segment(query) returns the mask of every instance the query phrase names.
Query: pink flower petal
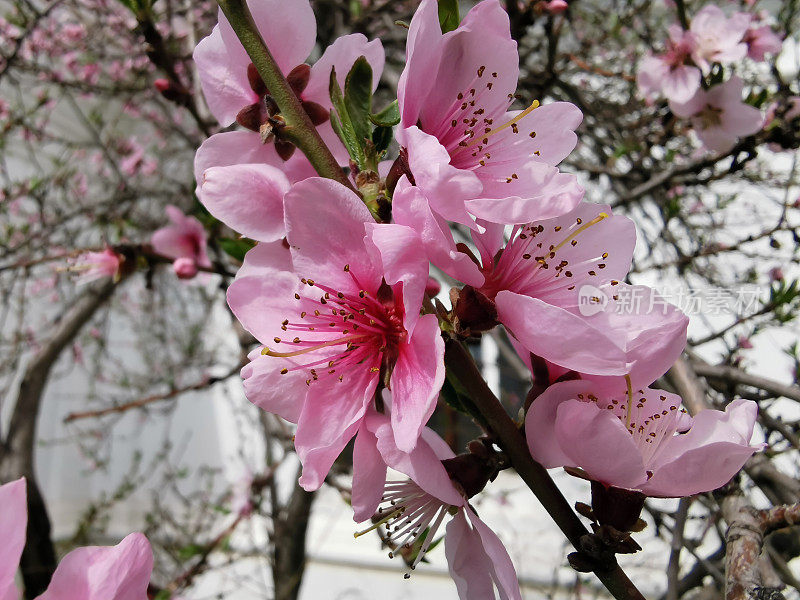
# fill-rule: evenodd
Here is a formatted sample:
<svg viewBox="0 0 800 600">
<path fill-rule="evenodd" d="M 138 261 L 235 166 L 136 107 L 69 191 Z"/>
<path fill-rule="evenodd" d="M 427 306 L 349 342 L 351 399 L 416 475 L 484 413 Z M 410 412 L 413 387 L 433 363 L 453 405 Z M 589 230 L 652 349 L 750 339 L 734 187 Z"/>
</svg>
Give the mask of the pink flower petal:
<svg viewBox="0 0 800 600">
<path fill-rule="evenodd" d="M 654 475 L 642 488 L 643 492 L 653 496 L 678 497 L 715 489 L 723 485 L 740 470 L 748 458 L 762 446 L 749 444 L 757 415 L 757 405 L 752 401 L 738 399 L 729 404 L 725 411 L 704 410 L 695 415 L 691 428 L 688 433 L 671 438 L 658 456 L 654 467 Z"/>
<path fill-rule="evenodd" d="M 622 375 L 627 372 L 624 351 L 602 331 L 591 326 L 587 320 L 559 307 L 551 305 L 539 299 L 507 291 L 500 291 L 495 300 L 498 311 L 498 318 L 527 350 L 557 364 L 580 372 L 609 375 Z"/>
<path fill-rule="evenodd" d="M 224 167 L 212 167 L 204 172 L 202 188 L 202 201 L 212 215 L 239 233 L 255 240 L 269 242 L 282 239 L 286 235 L 283 214 L 283 197 L 290 187 L 290 182 L 281 170 L 265 164 L 241 164 Z"/>
<path fill-rule="evenodd" d="M 353 521 L 360 522 L 368 520 L 375 514 L 380 504 L 386 479 L 387 468 L 377 447 L 377 439 L 363 424 L 354 442 L 353 459 L 352 505 L 354 512 Z"/>
<path fill-rule="evenodd" d="M 355 62 L 359 57 L 364 56 L 372 68 L 373 78 L 373 90 L 377 88 L 384 67 L 385 57 L 382 42 L 378 39 L 370 41 L 362 34 L 358 33 L 338 37 L 325 51 L 318 61 L 312 66 L 309 82 L 302 95 L 304 100 L 316 102 L 330 111 L 332 107 L 329 91 L 331 69 L 335 68 L 340 88 L 344 90 L 346 77 Z"/>
<path fill-rule="evenodd" d="M 446 222 L 431 210 L 428 200 L 419 187 L 411 186 L 404 177 L 393 194 L 392 213 L 395 222 L 413 228 L 419 234 L 429 260 L 449 275 L 462 282 L 479 288 L 484 283 L 484 278 L 476 264 L 465 254 L 457 250 L 452 234 Z"/>
<path fill-rule="evenodd" d="M 240 130 L 215 134 L 205 140 L 196 153 L 194 164 L 194 174 L 198 184 L 197 193 L 200 198 L 202 192 L 200 188 L 205 170 L 212 167 L 221 167 L 242 164 L 265 164 L 282 170 L 285 176 L 293 183 L 307 178 L 317 176 L 316 172 L 302 153 L 297 150 L 288 161 L 284 161 L 278 156 L 273 143 L 263 144 L 258 133 Z"/>
<path fill-rule="evenodd" d="M 351 369 L 344 381 L 329 377 L 316 381 L 302 409 L 295 437 L 295 447 L 299 458 L 303 465 L 303 471 L 299 481 L 301 486 L 308 491 L 316 490 L 321 486 L 335 460 L 358 430 L 377 385 L 378 374 L 365 369 Z"/>
<path fill-rule="evenodd" d="M 368 209 L 356 195 L 339 183 L 324 178 L 310 178 L 294 185 L 284 197 L 287 233 L 292 249 L 294 266 L 298 275 L 322 281 L 327 285 L 342 290 L 353 290 L 357 293 L 360 289 L 349 272 L 343 271 L 346 265 L 359 265 L 359 276 L 365 279 L 358 284 L 370 293 L 374 293 L 380 284 L 381 274 L 369 261 L 365 261 L 363 240 L 366 234 L 364 224 L 374 222 Z"/>
<path fill-rule="evenodd" d="M 129 535 L 114 547 L 86 547 L 76 549 L 63 558 L 56 570 L 48 588 L 37 600 L 142 600 L 147 597 L 147 590 L 153 566 L 153 557 L 149 542 L 142 533 L 134 533 Z"/>
<path fill-rule="evenodd" d="M 577 466 L 573 460 L 560 444 L 559 438 L 556 434 L 555 426 L 558 408 L 562 403 L 575 398 L 582 394 L 586 397 L 592 390 L 592 383 L 582 380 L 572 380 L 553 384 L 535 399 L 528 411 L 525 421 L 526 438 L 530 452 L 534 459 L 547 469 L 563 466 Z"/>
<path fill-rule="evenodd" d="M 625 488 L 636 488 L 647 479 L 641 453 L 624 425 L 612 411 L 598 407 L 596 403 L 575 399 L 571 399 L 560 404 L 557 409 L 556 424 L 556 435 L 561 446 L 573 461 L 575 466 L 579 466 L 585 470 L 591 478 L 608 485 Z"/>
<path fill-rule="evenodd" d="M 258 98 L 249 85 L 246 71 L 249 60 L 238 42 L 239 52 L 233 55 L 224 42 L 219 24 L 213 29 L 211 34 L 200 41 L 193 52 L 193 56 L 197 69 L 205 99 L 212 114 L 223 127 L 234 122 L 239 111 L 246 106 L 255 102 Z"/>
<path fill-rule="evenodd" d="M 433 413 L 445 377 L 444 360 L 444 344 L 436 315 L 425 315 L 420 317 L 408 343 L 401 345 L 399 356 L 390 380 L 394 399 L 391 416 L 396 445 L 402 451 L 411 451 L 416 445 L 421 431 Z"/>
<path fill-rule="evenodd" d="M 450 478 L 435 451 L 428 443 L 421 442 L 410 452 L 404 452 L 397 447 L 391 423 L 384 417 L 368 420 L 368 427 L 375 433 L 377 440 L 377 446 L 386 464 L 392 468 L 407 475 L 423 490 L 445 503 L 461 507 L 466 501 L 455 489 Z"/>
</svg>

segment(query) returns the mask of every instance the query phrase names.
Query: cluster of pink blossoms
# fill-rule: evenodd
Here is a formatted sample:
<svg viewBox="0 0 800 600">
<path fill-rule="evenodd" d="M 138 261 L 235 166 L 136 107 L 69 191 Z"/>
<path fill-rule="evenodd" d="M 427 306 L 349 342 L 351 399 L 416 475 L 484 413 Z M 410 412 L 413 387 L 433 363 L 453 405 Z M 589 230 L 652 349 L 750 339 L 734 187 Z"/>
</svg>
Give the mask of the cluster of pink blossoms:
<svg viewBox="0 0 800 600">
<path fill-rule="evenodd" d="M 446 520 L 445 553 L 461 598 L 476 599 L 521 597 L 513 564 L 501 541 L 479 517 L 469 500 L 484 487 L 462 478 L 459 457 L 427 426 L 445 380 L 445 336 L 468 338 L 502 324 L 524 362 L 546 365 L 551 384 L 531 405 L 524 426 L 532 456 L 546 466 L 575 469 L 601 485 L 653 496 L 677 497 L 715 489 L 731 478 L 760 446 L 750 445 L 756 414 L 756 403 L 737 400 L 724 411 L 707 410 L 692 418 L 681 409 L 678 396 L 648 387 L 678 359 L 686 342 L 687 317 L 648 288 L 625 284 L 636 239 L 634 223 L 605 206 L 586 202 L 575 178 L 557 166 L 574 149 L 582 116 L 574 104 L 559 102 L 513 110 L 520 58 L 499 0 L 482 0 L 454 30 L 442 33 L 436 0 L 423 0 L 409 27 L 406 64 L 398 84 L 400 158 L 368 176 L 350 167 L 352 187 L 316 176 L 307 158 L 274 132 L 278 107 L 222 12 L 212 34 L 200 42 L 194 54 L 207 104 L 222 126 L 237 122 L 242 128 L 213 135 L 198 150 L 195 165 L 199 198 L 213 216 L 254 242 L 226 295 L 233 314 L 261 343 L 242 372 L 247 399 L 296 425 L 295 447 L 303 466 L 301 484 L 310 491 L 320 487 L 343 448 L 354 438 L 352 501 L 355 519 L 384 526 L 395 553 L 415 548 L 411 566 L 420 562 Z M 333 104 L 327 93 L 333 69 L 340 87 L 361 56 L 369 63 L 376 87 L 385 61 L 381 44 L 358 34 L 338 38 L 311 67 L 304 64 L 315 43 L 316 23 L 308 1 L 253 0 L 249 7 L 255 23 L 307 114 L 343 168 L 353 164 L 329 117 Z M 747 31 L 747 22 L 736 39 L 717 27 L 707 9 L 662 60 L 681 69 L 681 101 L 703 113 L 727 87 L 700 90 L 700 71 L 748 50 L 735 48 Z M 464 284 L 451 290 L 452 309 L 435 311 L 428 295 L 431 264 Z M 377 181 L 392 216 L 377 219 L 355 188 Z M 452 224 L 471 234 L 472 246 L 455 242 Z M 625 296 L 639 297 L 640 310 L 624 310 Z M 409 477 L 387 482 L 387 467 Z M 682 70 L 689 59 L 697 66 L 697 76 Z"/>
<path fill-rule="evenodd" d="M 743 81 L 735 74 L 724 81 L 711 77 L 715 64 L 720 70 L 747 57 L 758 62 L 765 61 L 765 54 L 778 54 L 782 47 L 782 40 L 758 16 L 739 11 L 729 17 L 716 5 L 706 5 L 692 17 L 687 30 L 675 23 L 669 27 L 664 54 L 649 56 L 642 60 L 637 77 L 638 90 L 649 100 L 662 95 L 668 100 L 670 108 L 675 115 L 689 120 L 698 137 L 707 149 L 721 153 L 730 150 L 739 138 L 757 133 L 765 123 L 760 111 L 742 100 Z"/>
</svg>

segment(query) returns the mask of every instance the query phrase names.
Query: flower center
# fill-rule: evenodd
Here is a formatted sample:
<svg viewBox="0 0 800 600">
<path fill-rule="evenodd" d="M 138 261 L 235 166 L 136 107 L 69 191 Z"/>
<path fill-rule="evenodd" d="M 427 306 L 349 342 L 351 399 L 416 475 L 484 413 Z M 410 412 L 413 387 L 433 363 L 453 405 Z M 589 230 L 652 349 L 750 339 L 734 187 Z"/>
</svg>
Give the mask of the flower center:
<svg viewBox="0 0 800 600">
<path fill-rule="evenodd" d="M 718 127 L 722 125 L 722 109 L 707 104 L 698 115 L 698 117 L 701 123 L 702 129 L 708 129 L 714 127 Z"/>
<path fill-rule="evenodd" d="M 364 289 L 346 293 L 307 278 L 301 278 L 302 283 L 323 293 L 318 297 L 294 293 L 297 311 L 293 316 L 282 321 L 280 327 L 288 335 L 274 338 L 275 347 L 264 347 L 262 355 L 280 358 L 291 358 L 308 355 L 309 361 L 282 369 L 281 374 L 299 370 L 307 370 L 309 377 L 306 381 L 307 385 L 326 377 L 335 377 L 342 382 L 347 368 L 366 368 L 377 374 L 383 365 L 395 363 L 399 345 L 407 336 L 402 320 L 403 308 L 394 298 L 375 298 Z M 349 265 L 345 265 L 344 270 L 359 284 Z"/>
<path fill-rule="evenodd" d="M 604 251 L 593 257 L 576 264 L 565 258 L 555 262 L 559 250 L 567 246 L 574 247 L 578 245 L 578 237 L 584 232 L 609 217 L 608 213 L 602 212 L 588 222 L 584 222 L 582 218 L 578 218 L 566 229 L 561 225 L 546 227 L 542 224 L 531 224 L 515 227 L 511 235 L 511 239 L 499 255 L 490 264 L 484 259 L 483 271 L 486 282 L 480 291 L 488 297 L 493 299 L 500 290 L 507 290 L 524 293 L 542 292 L 562 285 L 561 278 L 572 278 L 576 270 L 584 268 L 589 276 L 596 276 L 599 270 L 606 269 L 609 253 Z M 531 265 L 530 260 L 534 261 L 535 265 Z"/>
</svg>

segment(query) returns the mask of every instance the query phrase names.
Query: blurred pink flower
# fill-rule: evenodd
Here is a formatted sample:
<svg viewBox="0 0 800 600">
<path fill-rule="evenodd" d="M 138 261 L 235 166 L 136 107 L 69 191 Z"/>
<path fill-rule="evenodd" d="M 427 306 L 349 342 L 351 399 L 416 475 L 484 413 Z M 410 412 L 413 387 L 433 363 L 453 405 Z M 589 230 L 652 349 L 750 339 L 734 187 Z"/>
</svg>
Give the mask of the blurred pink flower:
<svg viewBox="0 0 800 600">
<path fill-rule="evenodd" d="M 132 533 L 125 538 L 115 547 L 83 547 L 68 553 L 60 562 L 47 589 L 35 600 L 144 600 L 147 596 L 147 591 L 153 566 L 152 550 L 145 536 L 140 533 Z M 26 483 L 24 478 L 0 486 L 0 538 L 4 541 L 0 547 L 0 600 L 18 600 L 20 596 L 14 580 L 25 542 L 27 520 Z"/>
<path fill-rule="evenodd" d="M 118 281 L 120 274 L 120 266 L 124 258 L 109 247 L 100 252 L 87 252 L 77 257 L 69 270 L 80 273 L 76 281 L 79 286 L 105 277 L 111 277 Z"/>
<path fill-rule="evenodd" d="M 743 39 L 749 49 L 747 53 L 750 58 L 757 61 L 763 61 L 766 54 L 772 54 L 777 55 L 782 49 L 782 41 L 773 31 L 769 25 L 763 25 L 756 27 L 750 27 L 746 32 Z"/>
<path fill-rule="evenodd" d="M 729 19 L 718 6 L 709 3 L 691 18 L 690 31 L 695 35 L 696 45 L 692 53 L 692 57 L 696 65 L 706 74 L 710 73 L 712 63 L 728 64 L 744 58 L 747 53 L 747 45 L 741 41 L 750 24 L 750 15 L 743 13 L 735 13 Z"/>
<path fill-rule="evenodd" d="M 757 404 L 747 400 L 736 400 L 730 403 L 724 412 L 709 409 L 700 411 L 692 420 L 680 410 L 680 397 L 665 391 L 646 388 L 633 392 L 630 396 L 612 397 L 596 393 L 592 382 L 578 380 L 558 383 L 551 386 L 534 401 L 527 415 L 525 425 L 528 443 L 532 456 L 546 468 L 571 467 L 583 469 L 592 480 L 615 487 L 636 490 L 653 497 L 681 497 L 715 489 L 726 483 L 762 445 L 750 445 L 757 413 Z"/>
<path fill-rule="evenodd" d="M 670 102 L 670 107 L 675 115 L 691 119 L 692 126 L 706 148 L 721 153 L 727 152 L 734 146 L 738 138 L 757 133 L 762 127 L 764 119 L 760 111 L 742 101 L 743 81 L 737 76 L 733 76 L 728 81 L 714 86 L 708 90 L 698 90 L 694 97 L 686 103 Z"/>
<path fill-rule="evenodd" d="M 175 271 L 185 274 L 189 273 L 187 261 L 194 263 L 196 272 L 197 267 L 211 268 L 211 263 L 208 257 L 206 248 L 207 244 L 205 229 L 196 218 L 184 215 L 177 207 L 170 205 L 166 207 L 166 212 L 172 224 L 154 232 L 151 238 L 151 244 L 155 252 L 165 257 L 177 260 L 184 259 L 180 264 L 174 266 Z"/>
<path fill-rule="evenodd" d="M 696 37 L 692 32 L 683 30 L 679 25 L 672 25 L 669 29 L 669 37 L 666 51 L 663 55 L 649 56 L 643 59 L 637 74 L 637 85 L 645 98 L 651 99 L 660 93 L 668 99 L 680 102 L 684 102 L 690 99 L 700 87 L 701 72 L 697 67 L 685 64 L 696 47 Z"/>
</svg>

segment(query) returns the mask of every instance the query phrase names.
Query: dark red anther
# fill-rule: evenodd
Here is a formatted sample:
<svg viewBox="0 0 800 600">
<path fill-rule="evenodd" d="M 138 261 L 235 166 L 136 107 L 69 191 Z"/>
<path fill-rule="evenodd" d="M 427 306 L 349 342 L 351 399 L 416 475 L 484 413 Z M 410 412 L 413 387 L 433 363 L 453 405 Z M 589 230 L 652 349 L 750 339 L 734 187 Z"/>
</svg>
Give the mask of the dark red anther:
<svg viewBox="0 0 800 600">
<path fill-rule="evenodd" d="M 329 111 L 319 104 L 309 101 L 302 101 L 301 104 L 303 108 L 308 115 L 313 125 L 318 126 L 326 122 L 330 118 Z"/>
<path fill-rule="evenodd" d="M 259 132 L 262 124 L 266 121 L 267 115 L 262 103 L 258 102 L 247 106 L 240 110 L 236 117 L 236 122 L 245 128 L 255 132 Z"/>
<path fill-rule="evenodd" d="M 306 64 L 300 64 L 293 69 L 287 76 L 287 81 L 297 96 L 299 97 L 305 89 L 309 81 L 310 75 L 310 66 Z"/>
<path fill-rule="evenodd" d="M 253 63 L 250 63 L 247 68 L 247 76 L 249 84 L 254 93 L 260 97 L 266 96 L 269 92 L 266 86 Z"/>
<path fill-rule="evenodd" d="M 275 139 L 275 147 L 276 151 L 282 160 L 288 161 L 291 157 L 297 148 L 291 143 L 284 140 Z"/>
</svg>

